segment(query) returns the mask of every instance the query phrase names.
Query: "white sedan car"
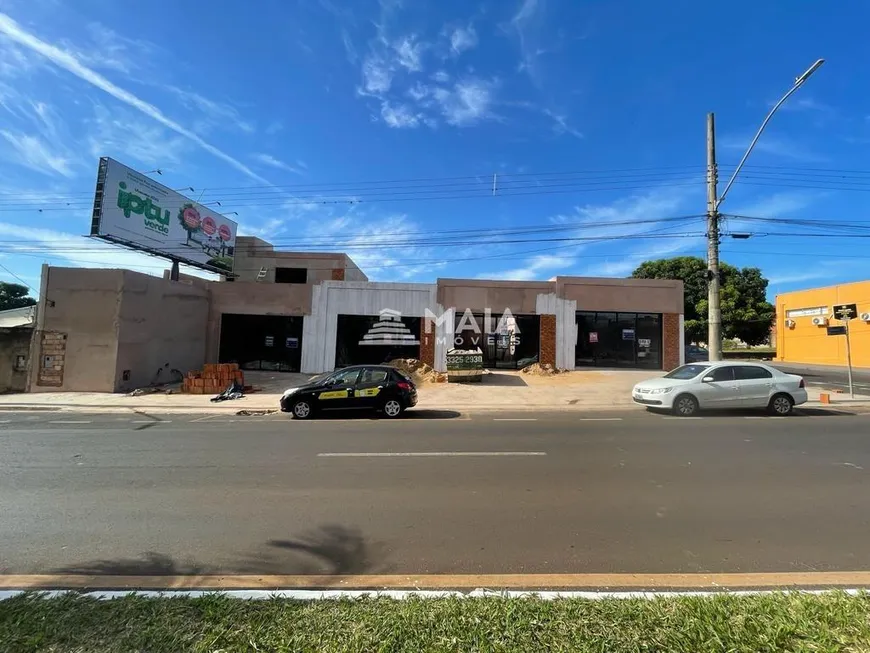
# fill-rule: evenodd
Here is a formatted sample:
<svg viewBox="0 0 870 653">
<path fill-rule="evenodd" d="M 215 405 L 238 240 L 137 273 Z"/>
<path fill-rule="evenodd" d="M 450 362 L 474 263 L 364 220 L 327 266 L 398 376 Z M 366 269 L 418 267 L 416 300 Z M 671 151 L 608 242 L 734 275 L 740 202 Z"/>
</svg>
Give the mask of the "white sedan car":
<svg viewBox="0 0 870 653">
<path fill-rule="evenodd" d="M 680 416 L 692 416 L 701 409 L 766 408 L 775 415 L 786 416 L 792 412 L 793 406 L 805 403 L 808 399 L 804 379 L 800 376 L 788 374 L 769 366 L 757 363 L 729 362 L 700 362 L 681 366 L 662 377 L 646 380 L 635 385 L 632 392 L 634 402 L 655 409 L 669 410 Z"/>
</svg>

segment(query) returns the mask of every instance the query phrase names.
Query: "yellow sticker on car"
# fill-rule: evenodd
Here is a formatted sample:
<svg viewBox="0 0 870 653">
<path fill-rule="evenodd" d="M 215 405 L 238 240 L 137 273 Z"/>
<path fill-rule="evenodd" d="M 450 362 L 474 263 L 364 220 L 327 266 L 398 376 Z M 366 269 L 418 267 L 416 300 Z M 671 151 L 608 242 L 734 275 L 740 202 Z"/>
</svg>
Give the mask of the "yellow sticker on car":
<svg viewBox="0 0 870 653">
<path fill-rule="evenodd" d="M 319 395 L 319 399 L 323 400 L 336 399 L 343 399 L 348 397 L 348 390 L 340 390 L 338 391 L 332 391 L 324 392 Z"/>
<path fill-rule="evenodd" d="M 363 397 L 374 397 L 378 395 L 380 391 L 380 388 L 377 387 L 373 388 L 368 388 L 360 389 L 356 391 L 356 396 Z"/>
</svg>

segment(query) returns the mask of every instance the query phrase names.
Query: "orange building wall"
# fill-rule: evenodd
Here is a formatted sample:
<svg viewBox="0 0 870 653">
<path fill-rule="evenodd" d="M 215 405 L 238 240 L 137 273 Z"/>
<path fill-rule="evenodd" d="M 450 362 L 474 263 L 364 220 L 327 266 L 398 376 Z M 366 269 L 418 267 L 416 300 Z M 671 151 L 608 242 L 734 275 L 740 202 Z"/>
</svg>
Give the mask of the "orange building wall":
<svg viewBox="0 0 870 653">
<path fill-rule="evenodd" d="M 776 297 L 776 360 L 784 362 L 836 365 L 846 365 L 846 349 L 845 336 L 828 336 L 825 327 L 813 325 L 811 316 L 787 318 L 787 310 L 827 306 L 830 326 L 843 325 L 842 321 L 831 319 L 832 305 L 856 303 L 858 314 L 870 312 L 870 281 L 860 282 L 782 294 Z M 870 367 L 870 323 L 856 318 L 849 322 L 852 360 L 853 367 Z M 791 328 L 786 326 L 786 319 L 793 319 L 796 325 Z"/>
</svg>

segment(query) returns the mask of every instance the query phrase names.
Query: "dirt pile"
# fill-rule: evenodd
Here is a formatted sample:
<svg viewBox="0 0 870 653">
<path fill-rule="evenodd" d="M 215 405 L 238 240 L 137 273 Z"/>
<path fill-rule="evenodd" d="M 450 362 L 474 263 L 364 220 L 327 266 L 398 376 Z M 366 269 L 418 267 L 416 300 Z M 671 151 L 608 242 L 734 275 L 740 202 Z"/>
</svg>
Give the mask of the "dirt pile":
<svg viewBox="0 0 870 653">
<path fill-rule="evenodd" d="M 429 365 L 417 359 L 395 359 L 387 363 L 387 364 L 400 370 L 410 376 L 415 383 L 437 383 L 446 381 L 446 375 L 436 371 Z"/>
<path fill-rule="evenodd" d="M 545 364 L 535 363 L 533 364 L 521 369 L 521 373 L 539 376 L 550 376 L 558 374 L 562 371 L 550 364 Z"/>
</svg>

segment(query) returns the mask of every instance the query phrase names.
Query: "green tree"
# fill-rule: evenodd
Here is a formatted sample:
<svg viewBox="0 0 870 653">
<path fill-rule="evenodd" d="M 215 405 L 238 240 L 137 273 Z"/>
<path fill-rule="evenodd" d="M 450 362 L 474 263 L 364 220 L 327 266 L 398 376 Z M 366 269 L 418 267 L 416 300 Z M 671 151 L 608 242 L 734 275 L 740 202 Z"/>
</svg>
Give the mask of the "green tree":
<svg viewBox="0 0 870 653">
<path fill-rule="evenodd" d="M 29 289 L 23 285 L 10 283 L 0 282 L 0 310 L 5 310 L 25 307 L 36 304 L 36 300 L 28 295 Z"/>
<path fill-rule="evenodd" d="M 762 344 L 768 337 L 776 310 L 766 299 L 767 281 L 758 268 L 736 268 L 726 263 L 720 263 L 721 290 L 720 297 L 723 326 L 723 337 L 740 339 L 750 345 Z M 679 279 L 684 282 L 684 314 L 687 339 L 691 341 L 705 341 L 707 336 L 707 264 L 702 258 L 685 256 L 644 262 L 631 275 L 636 278 Z"/>
</svg>

